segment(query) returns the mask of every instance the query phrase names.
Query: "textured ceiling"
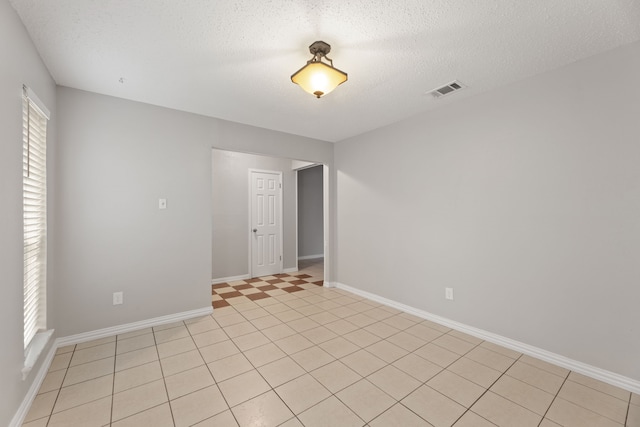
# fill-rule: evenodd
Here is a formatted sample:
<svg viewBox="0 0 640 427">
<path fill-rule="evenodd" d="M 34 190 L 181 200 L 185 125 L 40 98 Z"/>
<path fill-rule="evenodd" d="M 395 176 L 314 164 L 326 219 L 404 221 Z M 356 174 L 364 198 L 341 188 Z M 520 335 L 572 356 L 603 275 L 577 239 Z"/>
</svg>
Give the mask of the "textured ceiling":
<svg viewBox="0 0 640 427">
<path fill-rule="evenodd" d="M 499 86 L 504 85 L 640 39 L 640 0 L 333 0 L 11 0 L 57 84 L 330 141 L 338 141 Z M 348 73 L 350 80 L 322 99 L 316 99 L 290 82 L 290 76 L 310 58 L 307 46 L 318 39 L 331 43 L 334 65 Z M 470 87 L 438 101 L 424 93 L 456 79 Z"/>
</svg>

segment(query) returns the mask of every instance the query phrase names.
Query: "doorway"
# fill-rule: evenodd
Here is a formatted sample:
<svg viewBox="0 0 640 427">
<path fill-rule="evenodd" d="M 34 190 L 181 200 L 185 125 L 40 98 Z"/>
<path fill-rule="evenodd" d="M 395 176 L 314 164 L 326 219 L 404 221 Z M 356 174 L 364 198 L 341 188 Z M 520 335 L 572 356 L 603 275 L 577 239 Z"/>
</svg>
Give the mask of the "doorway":
<svg viewBox="0 0 640 427">
<path fill-rule="evenodd" d="M 250 191 L 249 236 L 251 252 L 251 267 L 249 274 L 253 277 L 262 277 L 282 273 L 283 268 L 282 251 L 282 172 L 249 169 Z"/>
</svg>

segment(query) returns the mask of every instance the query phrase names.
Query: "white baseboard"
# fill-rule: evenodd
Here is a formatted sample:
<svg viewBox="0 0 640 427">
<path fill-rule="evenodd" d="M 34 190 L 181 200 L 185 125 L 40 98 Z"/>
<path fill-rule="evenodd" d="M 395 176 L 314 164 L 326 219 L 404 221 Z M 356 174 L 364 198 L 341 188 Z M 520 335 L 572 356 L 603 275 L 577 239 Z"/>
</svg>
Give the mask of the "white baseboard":
<svg viewBox="0 0 640 427">
<path fill-rule="evenodd" d="M 334 282 L 324 281 L 323 286 L 327 288 L 334 288 L 338 287 L 337 284 L 337 282 Z M 345 290 L 349 290 L 347 289 L 345 288 Z M 353 293 L 355 293 L 354 291 Z"/>
<path fill-rule="evenodd" d="M 424 319 L 429 320 L 476 337 L 513 350 L 590 377 L 629 391 L 640 394 L 640 381 L 603 369 L 527 344 L 490 332 L 470 326 L 430 313 L 365 291 L 340 283 L 334 283 L 335 287 L 342 289 L 387 306 L 392 307 Z M 326 283 L 326 287 L 333 287 Z"/>
<path fill-rule="evenodd" d="M 299 271 L 297 267 L 290 267 L 292 268 L 287 268 L 283 269 L 283 273 L 291 273 Z"/>
<path fill-rule="evenodd" d="M 14 417 L 8 427 L 19 427 L 21 426 L 36 395 L 47 373 L 53 359 L 58 348 L 70 345 L 77 344 L 93 340 L 146 328 L 208 315 L 213 313 L 213 308 L 210 306 L 204 308 L 187 311 L 140 321 L 73 335 L 65 337 L 57 338 L 52 345 L 33 382 Z"/>
<path fill-rule="evenodd" d="M 29 410 L 31 405 L 37 394 L 47 374 L 48 370 L 57 350 L 56 342 L 54 341 L 42 364 L 41 368 L 38 371 L 21 404 L 15 414 L 8 427 L 20 427 L 22 424 Z"/>
<path fill-rule="evenodd" d="M 232 276 L 220 278 L 212 279 L 212 284 L 215 284 L 228 282 L 240 280 L 250 279 L 252 275 L 248 274 L 243 274 L 245 275 Z"/>
<path fill-rule="evenodd" d="M 303 260 L 314 259 L 323 258 L 324 256 L 324 254 L 318 254 L 314 255 L 299 256 L 298 259 L 299 260 Z"/>
</svg>

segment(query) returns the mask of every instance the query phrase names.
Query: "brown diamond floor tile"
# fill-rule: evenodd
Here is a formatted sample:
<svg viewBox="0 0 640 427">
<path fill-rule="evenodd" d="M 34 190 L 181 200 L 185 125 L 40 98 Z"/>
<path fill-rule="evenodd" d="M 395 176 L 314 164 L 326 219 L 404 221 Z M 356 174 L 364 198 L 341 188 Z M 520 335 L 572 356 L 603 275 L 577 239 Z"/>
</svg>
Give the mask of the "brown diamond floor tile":
<svg viewBox="0 0 640 427">
<path fill-rule="evenodd" d="M 231 286 L 227 283 L 222 283 L 218 284 L 212 285 L 212 289 L 219 289 L 227 287 L 229 287 Z"/>
<path fill-rule="evenodd" d="M 288 277 L 289 275 L 285 273 L 280 273 L 282 274 L 275 274 L 274 277 L 279 278 L 284 277 Z"/>
<path fill-rule="evenodd" d="M 311 277 L 311 276 L 306 274 L 302 274 L 300 275 L 295 275 L 295 277 L 299 277 L 297 278 L 303 279 Z"/>
<path fill-rule="evenodd" d="M 249 284 L 241 284 L 243 285 L 238 285 L 232 287 L 238 291 L 246 289 L 253 288 L 253 286 Z"/>
<path fill-rule="evenodd" d="M 270 298 L 271 296 L 263 292 L 259 292 L 261 293 L 257 293 L 246 295 L 246 297 L 253 301 L 266 298 Z"/>
<path fill-rule="evenodd" d="M 237 291 L 232 291 L 234 292 L 229 292 L 220 294 L 224 299 L 228 299 L 240 296 L 244 296 L 243 295 L 241 292 Z"/>
<path fill-rule="evenodd" d="M 213 301 L 212 304 L 213 308 L 220 308 L 230 306 L 230 305 L 227 301 L 223 300 L 218 300 L 220 301 Z"/>
<path fill-rule="evenodd" d="M 295 285 L 299 285 L 303 284 L 308 283 L 307 281 L 303 280 L 297 280 L 289 282 L 290 284 Z M 308 277 L 310 277 L 309 275 Z"/>
<path fill-rule="evenodd" d="M 321 280 L 319 281 L 314 282 L 312 283 L 319 286 L 323 286 L 324 282 L 325 281 Z"/>
<path fill-rule="evenodd" d="M 245 282 L 249 283 L 253 283 L 262 281 L 261 279 L 257 278 L 253 278 L 245 280 Z"/>
<path fill-rule="evenodd" d="M 290 293 L 300 291 L 304 289 L 297 286 L 289 286 L 291 287 L 282 288 L 282 290 Z"/>
<path fill-rule="evenodd" d="M 267 280 L 266 282 L 270 284 L 282 283 L 284 281 L 280 279 L 273 279 L 271 280 Z"/>
<path fill-rule="evenodd" d="M 266 285 L 257 287 L 257 289 L 259 289 L 263 291 L 273 290 L 275 289 L 279 289 L 275 286 L 270 284 L 271 285 Z"/>
</svg>

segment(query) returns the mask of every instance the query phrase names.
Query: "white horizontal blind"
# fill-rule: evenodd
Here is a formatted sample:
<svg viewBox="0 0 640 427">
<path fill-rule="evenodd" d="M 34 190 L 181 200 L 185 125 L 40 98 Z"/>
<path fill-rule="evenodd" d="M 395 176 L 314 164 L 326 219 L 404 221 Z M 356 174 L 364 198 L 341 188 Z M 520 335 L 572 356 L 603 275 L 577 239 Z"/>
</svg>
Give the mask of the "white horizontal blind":
<svg viewBox="0 0 640 427">
<path fill-rule="evenodd" d="M 25 87 L 23 98 L 23 213 L 24 235 L 24 345 L 26 349 L 37 332 L 46 329 L 46 248 L 47 244 L 46 217 L 46 135 L 48 112 L 39 106 L 39 100 Z"/>
</svg>

